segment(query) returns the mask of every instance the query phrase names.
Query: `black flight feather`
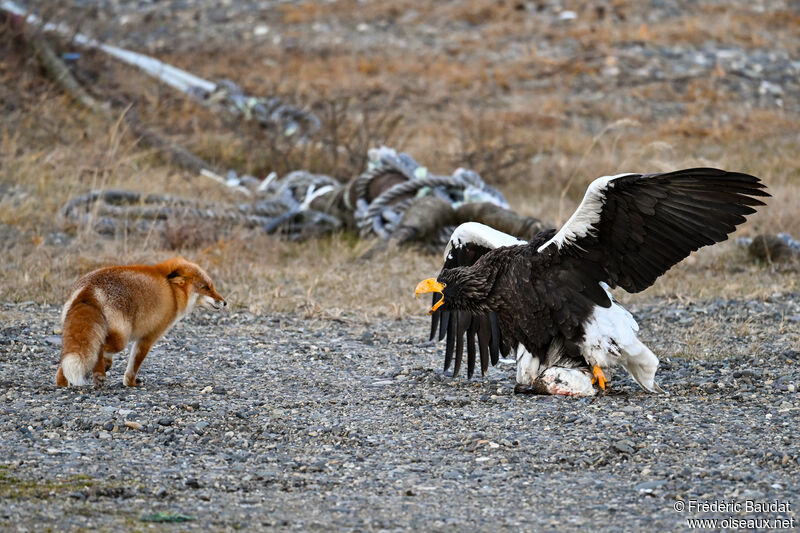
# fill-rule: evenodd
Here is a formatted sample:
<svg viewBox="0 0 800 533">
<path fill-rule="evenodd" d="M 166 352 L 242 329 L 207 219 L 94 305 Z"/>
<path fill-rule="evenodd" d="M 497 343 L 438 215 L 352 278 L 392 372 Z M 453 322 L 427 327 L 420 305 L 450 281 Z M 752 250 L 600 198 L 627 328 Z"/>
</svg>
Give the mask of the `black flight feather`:
<svg viewBox="0 0 800 533">
<path fill-rule="evenodd" d="M 440 308 L 436 313 L 440 313 L 441 319 L 439 335 L 438 340 L 440 341 L 444 338 L 447 333 L 450 319 L 451 315 L 451 312 Z"/>
<path fill-rule="evenodd" d="M 435 337 L 437 332 L 437 328 L 443 311 L 439 310 L 433 312 L 431 318 L 431 326 L 429 338 L 429 341 L 433 341 Z M 442 295 L 438 293 L 433 293 L 432 302 L 432 306 L 436 304 L 442 297 Z"/>
<path fill-rule="evenodd" d="M 500 343 L 501 337 L 496 313 L 490 311 L 489 316 L 491 335 L 491 341 L 489 347 L 489 351 L 491 358 L 491 362 L 494 367 L 497 364 L 499 360 Z"/>
<path fill-rule="evenodd" d="M 489 365 L 489 345 L 491 338 L 491 326 L 487 315 L 482 315 L 479 321 L 477 334 L 478 336 L 478 345 L 480 354 L 481 372 L 481 376 L 485 375 Z"/>
<path fill-rule="evenodd" d="M 445 358 L 444 365 L 444 371 L 447 371 L 451 365 L 456 334 L 456 325 L 458 312 L 451 312 L 451 317 L 448 321 L 448 326 L 446 338 Z"/>
<path fill-rule="evenodd" d="M 472 378 L 475 369 L 476 353 L 475 340 L 478 327 L 479 317 L 473 317 L 467 331 L 467 352 L 468 356 L 467 361 L 467 366 L 468 378 Z"/>
</svg>

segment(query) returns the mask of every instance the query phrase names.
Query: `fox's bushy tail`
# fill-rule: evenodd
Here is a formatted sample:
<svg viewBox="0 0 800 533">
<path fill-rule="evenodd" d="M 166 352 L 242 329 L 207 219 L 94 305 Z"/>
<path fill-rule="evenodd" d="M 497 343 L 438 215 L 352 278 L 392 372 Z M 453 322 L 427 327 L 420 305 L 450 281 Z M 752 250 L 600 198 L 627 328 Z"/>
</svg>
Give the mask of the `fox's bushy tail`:
<svg viewBox="0 0 800 533">
<path fill-rule="evenodd" d="M 99 305 L 91 298 L 76 298 L 66 313 L 63 324 L 61 367 L 62 374 L 71 385 L 87 385 L 91 383 L 91 373 L 100 355 L 101 349 L 105 341 L 108 329 L 107 322 Z"/>
</svg>

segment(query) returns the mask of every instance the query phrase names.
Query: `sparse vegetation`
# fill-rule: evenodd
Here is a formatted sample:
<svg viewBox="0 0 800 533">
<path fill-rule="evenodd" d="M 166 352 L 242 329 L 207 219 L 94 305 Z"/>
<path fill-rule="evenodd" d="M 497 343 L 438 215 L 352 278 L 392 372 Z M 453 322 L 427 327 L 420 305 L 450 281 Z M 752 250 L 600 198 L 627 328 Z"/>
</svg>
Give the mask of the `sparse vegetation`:
<svg viewBox="0 0 800 533">
<path fill-rule="evenodd" d="M 347 47 L 321 47 L 308 25 L 325 22 L 338 28 L 375 27 L 408 14 L 403 4 L 355 6 L 344 0 L 323 5 L 296 3 L 262 15 L 284 29 L 282 39 L 299 39 L 301 46 L 285 46 L 283 41 L 162 50 L 158 57 L 211 79 L 232 77 L 253 94 L 276 95 L 317 112 L 324 124 L 317 143 L 301 146 L 254 125 L 229 122 L 101 54 L 85 51 L 72 70 L 98 99 L 112 103 L 117 121 L 95 116 L 68 101 L 48 79 L 9 24 L 0 31 L 0 93 L 0 231 L 2 235 L 0 291 L 8 301 L 61 302 L 71 281 L 87 269 L 110 262 L 152 261 L 180 252 L 208 266 L 233 302 L 256 312 L 281 311 L 399 317 L 420 311 L 409 295 L 416 280 L 437 270 L 439 259 L 409 250 L 390 252 L 362 263 L 355 259 L 369 246 L 342 234 L 296 245 L 242 231 L 223 235 L 173 225 L 161 234 L 106 239 L 82 232 L 63 245 L 55 213 L 68 198 L 94 188 L 115 187 L 237 202 L 243 199 L 211 182 L 172 168 L 152 149 L 143 147 L 121 118 L 126 106 L 134 104 L 144 123 L 220 167 L 261 176 L 298 169 L 327 173 L 345 181 L 363 169 L 367 149 L 383 142 L 410 153 L 433 171 L 447 173 L 458 165 L 477 169 L 488 183 L 502 187 L 517 211 L 559 223 L 571 213 L 589 181 L 599 175 L 630 170 L 657 171 L 694 165 L 709 165 L 749 172 L 764 178 L 774 197 L 739 234 L 785 231 L 800 236 L 800 166 L 797 161 L 797 106 L 743 105 L 746 98 L 732 89 L 724 72 L 685 81 L 667 79 L 633 83 L 603 76 L 602 68 L 620 66 L 625 46 L 693 46 L 713 38 L 730 46 L 763 46 L 761 34 L 789 40 L 797 18 L 775 12 L 752 17 L 734 9 L 721 16 L 714 7 L 701 7 L 656 26 L 640 24 L 634 5 L 617 1 L 611 9 L 572 8 L 579 14 L 576 23 L 553 29 L 534 16 L 522 16 L 516 3 L 479 2 L 414 6 L 417 19 L 433 17 L 447 22 L 439 45 L 399 50 L 382 40 L 355 41 Z M 697 255 L 641 296 L 687 294 L 703 297 L 715 294 L 765 295 L 780 290 L 798 290 L 796 268 L 754 265 L 728 243 Z M 529 34 L 538 36 L 531 43 L 574 39 L 578 51 L 568 59 L 553 58 L 532 44 L 496 61 L 489 54 L 504 52 L 503 42 L 522 43 Z M 70 20 L 78 18 L 74 11 L 50 7 L 48 17 Z M 586 98 L 587 87 L 602 97 Z"/>
<path fill-rule="evenodd" d="M 87 476 L 76 475 L 63 479 L 35 480 L 21 479 L 15 478 L 5 465 L 0 465 L 0 498 L 6 499 L 17 499 L 40 498 L 62 497 L 72 492 L 92 489 L 97 483 Z"/>
</svg>

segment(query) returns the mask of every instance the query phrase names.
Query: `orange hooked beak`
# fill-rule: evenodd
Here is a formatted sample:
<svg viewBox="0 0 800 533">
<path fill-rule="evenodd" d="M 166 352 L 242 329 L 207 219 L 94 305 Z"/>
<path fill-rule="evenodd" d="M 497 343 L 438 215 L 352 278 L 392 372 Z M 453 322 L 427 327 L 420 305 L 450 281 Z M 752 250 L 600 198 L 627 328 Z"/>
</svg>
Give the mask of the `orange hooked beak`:
<svg viewBox="0 0 800 533">
<path fill-rule="evenodd" d="M 439 293 L 443 296 L 433 305 L 428 314 L 433 314 L 444 302 L 444 297 L 442 292 L 445 287 L 445 285 L 439 282 L 434 278 L 429 278 L 424 280 L 418 284 L 415 290 L 415 298 L 418 298 L 420 294 L 427 293 Z"/>
</svg>

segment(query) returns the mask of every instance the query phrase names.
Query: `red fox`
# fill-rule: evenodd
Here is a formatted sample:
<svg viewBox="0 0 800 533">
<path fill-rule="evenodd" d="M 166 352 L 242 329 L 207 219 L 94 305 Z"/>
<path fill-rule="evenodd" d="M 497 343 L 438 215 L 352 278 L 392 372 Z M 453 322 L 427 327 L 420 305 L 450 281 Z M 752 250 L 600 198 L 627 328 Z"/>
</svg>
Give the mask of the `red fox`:
<svg viewBox="0 0 800 533">
<path fill-rule="evenodd" d="M 62 352 L 60 364 L 56 374 L 56 385 L 88 385 L 91 371 L 96 386 L 103 387 L 106 373 L 113 362 L 109 354 L 124 350 L 129 340 L 133 341 L 123 382 L 127 386 L 141 385 L 136 374 L 153 344 L 175 323 L 190 312 L 196 303 L 220 309 L 227 305 L 223 297 L 216 291 L 208 274 L 196 264 L 179 257 L 154 265 L 115 266 L 98 269 L 83 276 L 72 286 L 70 296 L 62 310 Z"/>
</svg>

